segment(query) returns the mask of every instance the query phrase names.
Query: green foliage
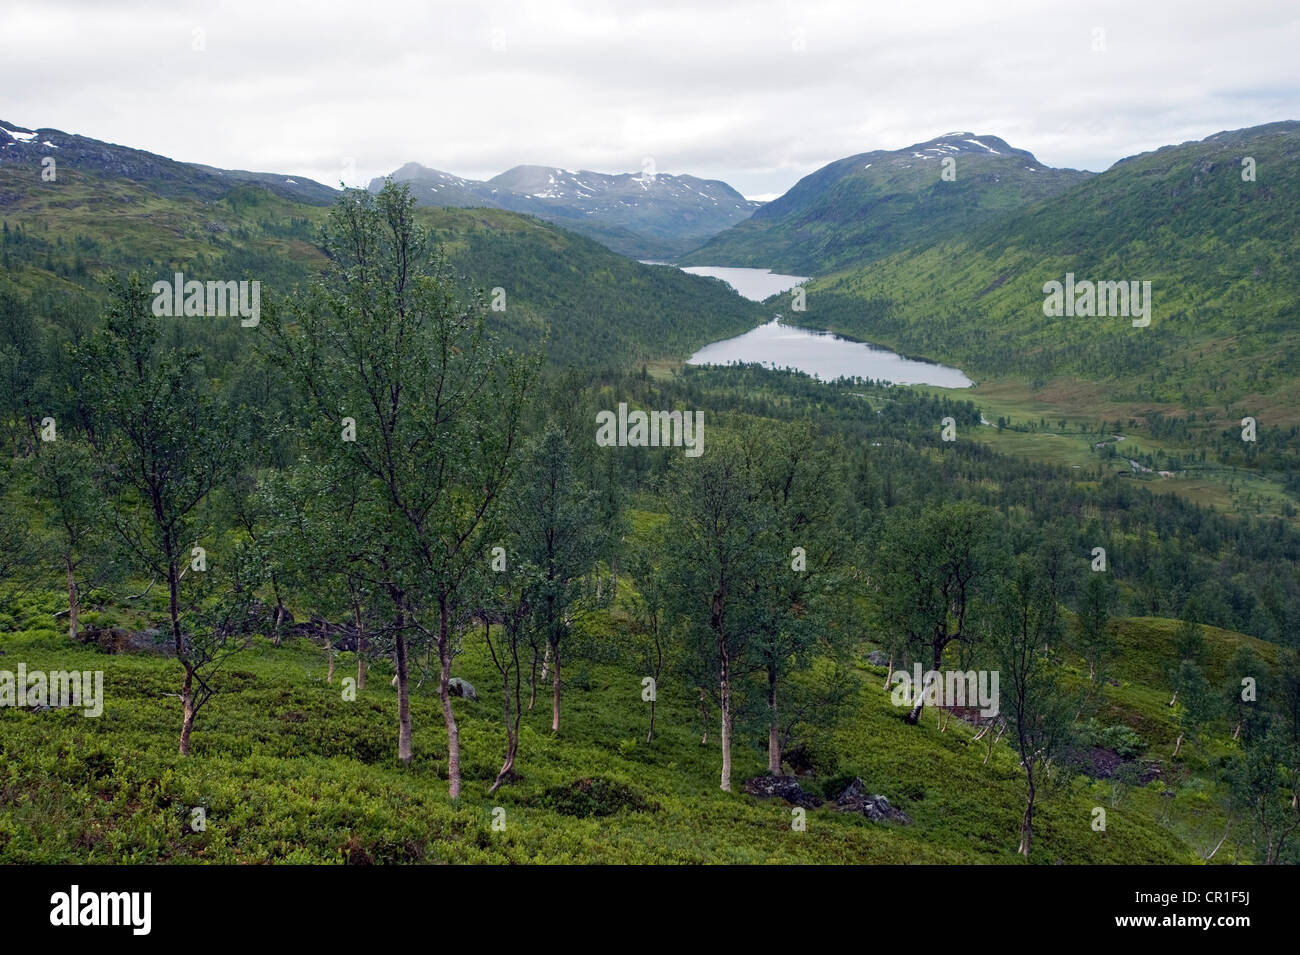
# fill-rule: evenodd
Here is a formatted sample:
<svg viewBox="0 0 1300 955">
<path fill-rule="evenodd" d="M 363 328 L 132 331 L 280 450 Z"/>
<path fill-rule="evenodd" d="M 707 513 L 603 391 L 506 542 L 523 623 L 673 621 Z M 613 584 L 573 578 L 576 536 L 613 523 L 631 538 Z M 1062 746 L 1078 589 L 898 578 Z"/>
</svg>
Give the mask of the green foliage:
<svg viewBox="0 0 1300 955">
<path fill-rule="evenodd" d="M 1079 726 L 1078 734 L 1079 742 L 1084 745 L 1097 746 L 1109 749 L 1125 759 L 1131 759 L 1140 755 L 1145 746 L 1136 730 L 1126 725 L 1118 724 L 1103 728 L 1094 718 Z"/>
<path fill-rule="evenodd" d="M 1295 205 L 1278 200 L 1300 190 L 1300 124 L 1289 122 L 1257 127 L 1134 156 L 1067 190 L 953 238 L 910 248 L 862 267 L 849 268 L 809 283 L 802 323 L 872 340 L 902 352 L 955 364 L 974 377 L 1050 382 L 1065 376 L 1105 385 L 1104 397 L 1147 409 L 1154 402 L 1194 411 L 1218 410 L 1226 420 L 1205 429 L 1204 446 L 1228 463 L 1250 462 L 1258 452 L 1273 452 L 1275 469 L 1295 471 L 1294 425 L 1300 412 L 1289 389 L 1298 372 L 1296 307 L 1289 264 L 1300 254 Z M 1128 317 L 1045 317 L 1043 285 L 1069 272 L 1079 280 L 1152 281 L 1153 308 L 1150 326 L 1134 329 Z M 1231 429 L 1243 415 L 1257 414 L 1262 406 L 1282 408 L 1283 423 L 1260 418 L 1269 435 L 1252 446 Z M 1242 159 L 1250 155 L 1259 165 L 1258 181 L 1242 181 Z"/>
<path fill-rule="evenodd" d="M 652 811 L 655 807 L 633 788 L 618 781 L 597 777 L 583 779 L 546 790 L 537 800 L 537 804 L 565 816 L 581 818 L 606 817 L 623 810 L 634 812 Z"/>
<path fill-rule="evenodd" d="M 1012 210 L 1055 195 L 1088 178 L 1088 173 L 1044 167 L 1023 151 L 1012 151 L 1002 142 L 1001 156 L 972 150 L 957 156 L 958 174 L 950 181 L 940 178 L 941 167 L 935 156 L 918 162 L 911 149 L 894 152 L 879 151 L 841 159 L 805 177 L 784 196 L 760 208 L 750 218 L 717 235 L 684 259 L 685 264 L 764 267 L 817 276 L 845 267 L 871 262 L 907 248 L 927 245 L 955 235 L 963 234 Z"/>
<path fill-rule="evenodd" d="M 1091 469 L 1083 473 L 1017 459 L 977 441 L 940 442 L 935 423 L 952 415 L 963 434 L 988 432 L 971 397 L 739 368 L 669 370 L 637 366 L 748 325 L 759 311 L 713 283 L 637 265 L 536 221 L 493 210 L 410 211 L 402 196 L 348 198 L 330 214 L 246 186 L 215 203 L 104 187 L 133 211 L 110 236 L 73 179 L 59 208 L 21 197 L 23 215 L 88 232 L 78 254 L 145 272 L 263 269 L 269 286 L 261 331 L 150 318 L 140 284 L 111 300 L 103 330 L 90 333 L 85 307 L 109 294 L 33 226 L 4 241 L 10 277 L 0 295 L 0 389 L 8 446 L 40 469 L 31 422 L 47 407 L 109 462 L 129 460 L 123 439 L 147 430 L 159 460 L 202 505 L 171 522 L 182 558 L 199 533 L 221 560 L 183 582 L 182 641 L 235 632 L 231 596 L 249 596 L 370 631 L 374 656 L 410 637 L 409 683 L 393 691 L 385 658 L 354 701 L 326 681 L 319 642 L 238 635 L 241 656 L 211 673 L 213 693 L 190 760 L 171 753 L 175 661 L 72 644 L 61 632 L 62 582 L 44 566 L 24 575 L 23 539 L 49 533 L 61 510 L 47 490 L 38 500 L 5 457 L 0 530 L 0 640 L 8 660 L 106 669 L 109 705 L 93 726 L 66 712 L 0 711 L 0 859 L 7 861 L 426 862 L 1011 862 L 1029 796 L 1036 862 L 1190 862 L 1190 817 L 1222 824 L 1229 788 L 1216 766 L 1242 780 L 1232 812 L 1256 814 L 1239 838 L 1267 861 L 1293 857 L 1283 839 L 1296 765 L 1285 718 L 1296 682 L 1278 646 L 1300 626 L 1299 534 L 1284 520 L 1238 519 Z M 911 725 L 855 661 L 864 649 L 899 639 L 963 666 L 997 661 L 1011 734 L 992 746 L 960 719 Z M 725 640 L 736 780 L 760 774 L 772 725 L 785 760 L 811 772 L 806 789 L 827 793 L 854 776 L 906 807 L 915 824 L 884 829 L 825 807 L 792 836 L 787 806 L 716 792 L 717 715 L 700 693 L 718 687 Z M 1000 329 L 970 335 L 945 263 L 922 255 L 878 263 L 901 281 L 888 292 L 863 274 L 814 295 L 856 321 L 937 343 L 952 334 L 976 354 Z M 1097 721 L 1084 737 L 1128 757 L 1144 744 L 1165 758 L 1181 731 L 1199 743 L 1154 786 L 1130 776 L 1111 796 L 1122 821 L 1099 840 L 1086 824 L 1100 786 L 1064 773 L 1084 664 L 1109 656 L 1114 681 L 1092 681 Z M 539 593 L 580 609 L 564 628 L 565 734 L 551 736 L 549 707 L 518 706 L 519 658 L 500 668 L 503 605 L 533 582 L 517 632 L 558 625 L 564 614 L 532 615 Z M 635 408 L 705 409 L 709 449 L 697 460 L 670 448 L 596 448 L 592 414 L 626 400 Z M 172 619 L 165 587 L 146 593 L 153 561 L 131 585 L 97 574 L 83 621 L 137 631 Z M 126 487 L 121 466 L 101 468 L 115 524 L 139 541 L 157 524 L 153 486 Z M 1024 279 L 993 273 L 975 311 L 1020 321 Z M 509 345 L 582 369 L 549 370 L 530 407 Z M 509 786 L 487 795 L 499 763 L 502 685 L 518 751 Z M 244 422 L 232 460 L 200 461 L 220 412 Z M 1241 700 L 1226 725 L 1214 705 L 1259 668 L 1260 707 Z M 436 677 L 454 664 L 483 699 L 441 699 Z M 489 574 L 489 551 L 502 539 L 521 575 L 504 582 Z M 1109 569 L 1068 592 L 1094 546 L 1106 547 Z M 1221 425 L 1168 414 L 1151 422 L 1168 436 Z M 415 743 L 395 760 L 391 721 L 406 706 Z M 656 733 L 648 740 L 641 677 L 658 676 Z M 939 275 L 938 330 L 921 328 L 926 282 Z M 398 247 L 418 253 L 407 282 L 379 263 Z M 471 287 L 506 289 L 506 312 L 488 310 Z M 278 374 L 256 361 L 250 341 L 279 352 Z M 215 821 L 204 834 L 186 828 L 195 805 Z M 1085 639 L 1064 644 L 1066 605 Z M 430 228 L 444 267 L 424 268 Z M 358 420 L 358 441 L 339 440 L 343 416 Z M 1050 426 L 1007 421 L 1004 438 Z M 1167 706 L 1171 672 L 1180 682 L 1179 708 Z M 804 574 L 791 568 L 794 546 L 807 550 Z M 321 266 L 326 280 L 291 294 Z M 458 754 L 463 790 L 447 784 Z M 515 455 L 536 434 L 522 469 Z"/>
</svg>

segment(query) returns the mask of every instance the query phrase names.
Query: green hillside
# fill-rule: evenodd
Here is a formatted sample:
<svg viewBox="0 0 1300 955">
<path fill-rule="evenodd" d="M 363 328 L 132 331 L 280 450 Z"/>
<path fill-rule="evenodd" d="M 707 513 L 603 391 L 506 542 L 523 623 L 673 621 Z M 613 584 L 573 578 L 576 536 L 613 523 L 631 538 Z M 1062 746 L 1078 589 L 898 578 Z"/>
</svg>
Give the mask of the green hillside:
<svg viewBox="0 0 1300 955">
<path fill-rule="evenodd" d="M 1014 149 L 997 137 L 955 133 L 896 151 L 875 151 L 839 160 L 805 177 L 780 198 L 760 208 L 749 219 L 719 234 L 681 260 L 688 265 L 760 267 L 802 275 L 822 275 L 847 266 L 871 262 L 897 252 L 963 234 L 1012 210 L 1058 194 L 1088 178 L 1090 173 L 1046 167 L 1026 151 Z M 951 161 L 950 180 L 944 178 L 944 161 Z"/>
<path fill-rule="evenodd" d="M 328 210 L 275 195 L 258 186 L 241 184 L 217 199 L 155 194 L 147 185 L 61 166 L 57 183 L 44 183 L 25 166 L 0 165 L 0 271 L 24 299 L 35 292 L 73 300 L 100 294 L 99 277 L 105 271 L 137 270 L 152 281 L 180 271 L 191 277 L 261 280 L 264 295 L 285 294 L 296 284 L 306 284 L 325 264 L 316 236 Z M 448 264 L 465 290 L 505 289 L 505 312 L 492 312 L 492 323 L 510 345 L 527 351 L 541 346 L 552 362 L 616 365 L 670 356 L 683 357 L 708 342 L 741 332 L 759 322 L 762 309 L 732 293 L 723 283 L 668 269 L 643 266 L 594 242 L 528 216 L 488 209 L 421 208 L 417 216 L 445 249 Z"/>
<path fill-rule="evenodd" d="M 153 194 L 136 183 L 69 176 L 56 192 L 7 178 L 0 308 L 0 719 L 0 860 L 7 862 L 604 862 L 1171 863 L 1294 862 L 1300 701 L 1300 528 L 1273 512 L 1231 514 L 1159 490 L 1155 475 L 1116 467 L 1120 455 L 1162 464 L 1224 423 L 1147 415 L 1141 440 L 1072 422 L 1085 450 L 1062 463 L 1036 443 L 1066 440 L 1068 421 L 1010 421 L 981 395 L 737 367 L 681 367 L 668 359 L 761 313 L 719 282 L 641 266 L 558 228 L 499 209 L 418 210 L 402 187 L 346 195 L 327 213 L 246 185 L 215 201 Z M 152 316 L 146 283 L 100 284 L 104 270 L 264 278 L 269 304 L 260 327 Z M 893 301 L 867 283 L 881 269 L 922 268 L 926 253 L 820 279 L 809 291 L 809 317 L 830 324 L 863 315 L 932 343 L 919 298 Z M 958 702 L 914 704 L 889 692 L 885 664 L 1003 676 L 997 723 Z M 3 696 L 19 663 L 29 671 L 103 670 L 104 714 Z M 605 441 L 594 424 L 617 409 L 694 423 L 694 441 Z M 1223 467 L 1295 474 L 1280 431 L 1265 419 L 1260 449 L 1232 450 Z M 420 239 L 427 228 L 459 279 L 448 283 Z"/>
<path fill-rule="evenodd" d="M 1296 388 L 1298 319 L 1293 266 L 1300 252 L 1300 215 L 1292 198 L 1300 184 L 1300 123 L 1280 123 L 1166 148 L 1126 160 L 1065 193 L 968 234 L 858 268 L 842 270 L 810 284 L 805 323 L 886 344 L 904 352 L 956 363 L 975 378 L 1016 378 L 1044 384 L 1064 375 L 1102 384 L 1111 399 L 1186 411 L 1211 409 L 1230 419 L 1238 407 L 1268 423 L 1294 423 L 1300 410 Z M 1064 280 L 1068 272 L 1083 281 L 1151 281 L 1153 305 L 1149 327 L 1134 327 L 1126 317 L 1045 316 L 1044 283 Z M 1242 181 L 1244 158 L 1255 159 L 1256 181 Z"/>
<path fill-rule="evenodd" d="M 1023 784 L 1013 752 L 1002 742 L 986 766 L 984 746 L 957 720 L 941 734 L 932 720 L 908 727 L 881 687 L 883 669 L 859 667 L 853 700 L 823 744 L 835 757 L 832 770 L 801 784 L 815 794 L 845 778 L 861 777 L 911 817 L 911 825 L 873 823 L 829 806 L 807 810 L 807 831 L 795 831 L 787 802 L 716 792 L 716 734 L 704 745 L 695 691 L 681 684 L 663 684 L 655 742 L 645 743 L 646 708 L 625 666 L 632 662 L 631 625 L 622 609 L 590 621 L 588 639 L 624 665 L 585 662 L 572 678 L 568 730 L 553 738 L 544 704 L 526 715 L 522 744 L 527 757 L 516 784 L 488 797 L 503 745 L 494 672 L 479 638 L 471 637 L 456 670 L 482 694 L 480 701 L 457 700 L 467 789 L 458 805 L 447 805 L 436 687 L 427 684 L 412 696 L 418 757 L 408 769 L 391 762 L 392 668 L 379 664 L 354 702 L 343 702 L 339 680 L 356 667 L 351 654 L 339 654 L 334 685 L 327 684 L 325 655 L 305 639 L 276 648 L 260 639 L 231 666 L 188 760 L 174 755 L 174 703 L 166 695 L 175 663 L 153 655 L 118 656 L 72 647 L 45 623 L 56 599 L 26 600 L 27 615 L 1 643 L 7 659 L 23 658 L 29 667 L 104 669 L 109 702 L 103 717 L 90 722 L 71 712 L 5 713 L 0 745 L 5 812 L 0 815 L 0 860 L 13 862 L 144 863 L 199 861 L 214 863 L 341 862 L 1013 863 Z M 1183 770 L 1171 767 L 1166 781 L 1144 788 L 1114 780 L 1077 780 L 1071 790 L 1043 803 L 1039 824 L 1043 863 L 1191 863 L 1218 839 L 1209 837 L 1219 817 Z M 1158 728 L 1151 755 L 1168 742 L 1161 690 L 1125 683 L 1118 709 L 1131 723 Z M 561 795 L 584 780 L 608 780 L 628 791 L 573 806 Z M 761 774 L 765 754 L 752 744 L 737 753 L 742 778 Z M 1107 806 L 1108 828 L 1101 834 L 1090 827 L 1093 805 Z M 190 830 L 193 807 L 206 809 L 207 831 Z M 495 807 L 505 809 L 505 831 L 492 830 Z M 1233 843 L 1215 861 L 1232 861 Z"/>
</svg>

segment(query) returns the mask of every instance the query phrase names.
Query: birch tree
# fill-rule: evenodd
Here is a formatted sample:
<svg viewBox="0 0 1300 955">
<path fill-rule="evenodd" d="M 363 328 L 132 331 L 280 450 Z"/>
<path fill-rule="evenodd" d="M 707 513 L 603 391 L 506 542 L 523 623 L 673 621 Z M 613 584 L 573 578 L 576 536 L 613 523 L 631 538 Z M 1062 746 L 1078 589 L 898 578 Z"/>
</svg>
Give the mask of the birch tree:
<svg viewBox="0 0 1300 955">
<path fill-rule="evenodd" d="M 693 459 L 684 458 L 674 463 L 669 502 L 670 523 L 666 567 L 687 637 L 703 655 L 714 675 L 721 720 L 721 790 L 731 792 L 735 681 L 751 640 L 761 625 L 763 604 L 752 599 L 757 581 L 772 570 L 776 556 L 771 509 L 764 506 L 765 487 L 755 459 L 745 451 L 738 437 L 723 433 L 712 438 L 708 453 Z"/>
<path fill-rule="evenodd" d="M 1018 853 L 1028 858 L 1033 840 L 1035 803 L 1054 766 L 1054 760 L 1069 746 L 1072 738 L 1073 703 L 1057 678 L 1056 666 L 1049 659 L 1047 649 L 1060 635 L 1059 594 L 1033 555 L 1019 555 L 997 594 L 997 610 L 991 626 L 992 656 L 999 663 L 999 712 L 1009 726 L 1025 777 L 1026 804 L 1021 823 Z"/>
<path fill-rule="evenodd" d="M 78 638 L 81 598 L 78 577 L 82 575 L 89 558 L 97 558 L 101 564 L 107 562 L 107 555 L 101 545 L 103 518 L 102 500 L 92 482 L 93 464 L 87 447 L 69 436 L 48 443 L 45 452 L 33 460 L 33 493 L 48 506 L 43 512 L 48 538 L 45 554 L 48 564 L 65 580 L 68 599 L 68 631 L 70 640 Z"/>
<path fill-rule="evenodd" d="M 893 515 L 886 523 L 875 566 L 874 583 L 878 597 L 878 626 L 895 637 L 915 659 L 923 659 L 935 673 L 941 670 L 945 648 L 955 641 L 975 642 L 979 633 L 978 619 L 990 586 L 991 548 L 991 520 L 988 512 L 974 504 L 947 504 L 911 513 Z M 913 725 L 919 721 L 924 704 L 923 688 L 917 686 L 913 706 L 906 719 Z"/>
<path fill-rule="evenodd" d="M 201 671 L 222 659 L 221 647 L 231 632 L 226 621 L 205 628 L 214 645 L 209 646 L 186 634 L 182 621 L 191 602 L 182 589 L 199 589 L 207 569 L 200 542 L 210 529 L 206 507 L 213 490 L 236 463 L 240 452 L 235 415 L 209 393 L 197 351 L 163 345 L 158 320 L 150 311 L 151 293 L 135 275 L 115 287 L 100 328 L 77 357 L 84 365 L 95 437 L 93 446 L 101 482 L 117 533 L 144 572 L 166 581 L 171 638 L 176 658 L 182 667 L 180 753 L 187 756 L 197 711 L 213 692 Z"/>
<path fill-rule="evenodd" d="M 523 402 L 533 375 L 533 364 L 501 351 L 487 331 L 483 302 L 463 299 L 417 221 L 409 189 L 390 182 L 378 195 L 347 189 L 332 211 L 322 233 L 331 268 L 320 283 L 281 306 L 263 308 L 268 358 L 288 377 L 311 412 L 313 454 L 355 474 L 369 495 L 364 523 L 340 530 L 338 548 L 363 557 L 370 581 L 388 605 L 397 672 L 399 761 L 409 764 L 413 757 L 409 675 L 412 645 L 427 642 L 436 649 L 440 666 L 439 695 L 447 735 L 449 796 L 457 799 L 461 789 L 459 732 L 448 690 L 458 625 L 469 611 L 463 599 L 485 569 L 486 529 L 508 483 L 517 454 Z"/>
</svg>

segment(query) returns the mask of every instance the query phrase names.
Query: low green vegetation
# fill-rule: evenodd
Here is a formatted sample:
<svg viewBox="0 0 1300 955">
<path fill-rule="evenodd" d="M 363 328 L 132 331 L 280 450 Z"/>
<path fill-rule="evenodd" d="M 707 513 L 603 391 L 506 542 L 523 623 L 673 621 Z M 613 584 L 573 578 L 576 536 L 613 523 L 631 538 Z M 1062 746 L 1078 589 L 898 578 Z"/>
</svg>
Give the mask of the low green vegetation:
<svg viewBox="0 0 1300 955">
<path fill-rule="evenodd" d="M 347 194 L 322 222 L 322 274 L 268 300 L 258 328 L 200 337 L 150 310 L 148 288 L 137 276 L 92 290 L 74 311 L 35 315 L 36 289 L 9 296 L 0 553 L 0 694 L 6 671 L 104 671 L 103 715 L 28 699 L 0 707 L 0 860 L 55 862 L 621 862 L 1156 863 L 1297 862 L 1300 664 L 1293 647 L 1300 606 L 1300 534 L 1285 520 L 1228 516 L 1114 474 L 1018 458 L 974 436 L 999 430 L 971 397 L 755 369 L 564 363 L 523 347 L 445 266 L 461 253 L 484 263 L 511 246 L 492 224 L 535 230 L 541 246 L 572 238 L 506 213 L 453 212 L 479 225 L 432 233 L 400 187 L 375 194 Z M 1002 676 L 997 699 L 937 698 L 897 678 L 913 669 Z M 617 441 L 599 439 L 598 420 L 620 418 Z"/>
</svg>

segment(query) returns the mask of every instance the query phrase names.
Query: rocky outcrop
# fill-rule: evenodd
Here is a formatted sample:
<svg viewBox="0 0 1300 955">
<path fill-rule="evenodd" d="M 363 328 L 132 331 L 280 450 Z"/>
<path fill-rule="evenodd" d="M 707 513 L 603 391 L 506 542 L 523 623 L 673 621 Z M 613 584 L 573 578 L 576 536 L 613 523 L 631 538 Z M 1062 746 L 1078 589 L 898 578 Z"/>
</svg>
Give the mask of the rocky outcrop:
<svg viewBox="0 0 1300 955">
<path fill-rule="evenodd" d="M 761 798 L 781 798 L 794 805 L 806 807 L 816 807 L 822 804 L 822 799 L 803 790 L 796 778 L 792 776 L 776 776 L 766 775 L 750 779 L 745 783 L 744 790 L 747 794 Z"/>
<path fill-rule="evenodd" d="M 907 814 L 893 806 L 885 796 L 868 793 L 866 786 L 860 778 L 855 778 L 836 799 L 836 811 L 858 813 L 875 822 L 896 822 L 910 825 L 911 821 Z"/>
<path fill-rule="evenodd" d="M 465 698 L 473 701 L 477 701 L 479 697 L 473 686 L 468 681 L 458 677 L 451 677 L 448 682 L 449 695 Z"/>
<path fill-rule="evenodd" d="M 142 631 L 134 631 L 123 628 L 87 625 L 80 628 L 77 636 L 81 642 L 96 646 L 110 654 L 137 653 L 153 653 L 166 655 L 173 651 L 170 640 L 161 630 L 149 629 Z"/>
</svg>

